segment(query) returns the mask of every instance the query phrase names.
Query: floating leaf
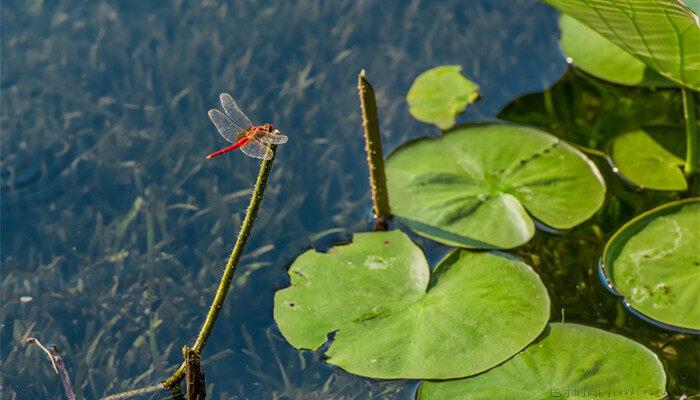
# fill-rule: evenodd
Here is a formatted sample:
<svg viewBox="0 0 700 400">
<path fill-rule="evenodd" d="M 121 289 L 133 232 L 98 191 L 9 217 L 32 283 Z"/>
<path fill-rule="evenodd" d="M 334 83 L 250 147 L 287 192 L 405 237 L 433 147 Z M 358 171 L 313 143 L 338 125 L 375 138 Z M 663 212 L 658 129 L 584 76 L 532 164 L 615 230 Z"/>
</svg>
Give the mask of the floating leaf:
<svg viewBox="0 0 700 400">
<path fill-rule="evenodd" d="M 478 85 L 464 77 L 460 72 L 461 66 L 448 65 L 434 68 L 423 73 L 416 78 L 407 95 L 407 99 L 410 113 L 417 119 L 423 122 L 432 123 L 443 129 L 448 129 L 454 125 L 456 116 L 465 110 L 467 105 L 475 101 L 478 97 Z"/>
<path fill-rule="evenodd" d="M 630 86 L 675 86 L 675 84 L 657 73 L 640 60 L 611 42 L 603 36 L 570 16 L 563 14 L 560 19 L 561 34 L 560 43 L 562 50 L 573 62 L 577 67 L 592 75 L 604 80 Z"/>
<path fill-rule="evenodd" d="M 607 244 L 602 259 L 602 267 L 611 287 L 624 296 L 627 305 L 647 317 L 668 325 L 700 331 L 700 303 L 698 295 L 700 291 L 700 198 L 693 198 L 680 201 L 668 203 L 640 215 L 628 222 L 613 235 Z"/>
<path fill-rule="evenodd" d="M 612 1 L 568 0 L 544 0 L 548 3 L 583 23 L 664 76 L 680 84 L 696 90 L 700 90 L 700 30 L 697 18 L 690 9 L 677 0 L 638 0 Z"/>
<path fill-rule="evenodd" d="M 644 346 L 625 337 L 594 328 L 575 324 L 551 323 L 541 338 L 516 356 L 496 368 L 474 377 L 441 382 L 422 382 L 417 396 L 421 400 L 477 400 L 510 399 L 526 400 L 604 398 L 608 399 L 653 400 L 664 398 L 665 393 L 666 376 L 658 357 Z"/>
<path fill-rule="evenodd" d="M 379 378 L 443 379 L 461 377 L 481 372 L 502 362 L 525 347 L 543 331 L 549 316 L 549 299 L 545 288 L 537 275 L 526 263 L 506 254 L 456 250 L 441 261 L 431 274 L 424 253 L 401 231 L 356 233 L 351 244 L 333 247 L 326 254 L 310 250 L 298 257 L 289 270 L 291 286 L 276 293 L 274 315 L 283 335 L 296 348 L 317 349 L 325 343 L 329 333 L 336 332 L 328 352 L 328 362 L 355 374 Z"/>
<path fill-rule="evenodd" d="M 666 128 L 649 128 L 644 130 L 636 130 L 623 133 L 612 140 L 609 151 L 612 163 L 617 173 L 633 184 L 641 188 L 657 190 L 682 191 L 688 188 L 682 168 L 684 164 L 684 135 L 681 130 Z"/>
<path fill-rule="evenodd" d="M 422 139 L 401 147 L 390 156 L 386 165 L 386 171 L 390 203 L 393 214 L 403 223 L 420 234 L 446 244 L 474 248 L 512 248 L 526 243 L 534 235 L 534 224 L 531 215 L 548 226 L 559 229 L 568 229 L 588 219 L 600 208 L 604 200 L 605 184 L 594 164 L 575 148 L 553 136 L 532 128 L 494 124 L 461 128 L 433 139 Z"/>
</svg>

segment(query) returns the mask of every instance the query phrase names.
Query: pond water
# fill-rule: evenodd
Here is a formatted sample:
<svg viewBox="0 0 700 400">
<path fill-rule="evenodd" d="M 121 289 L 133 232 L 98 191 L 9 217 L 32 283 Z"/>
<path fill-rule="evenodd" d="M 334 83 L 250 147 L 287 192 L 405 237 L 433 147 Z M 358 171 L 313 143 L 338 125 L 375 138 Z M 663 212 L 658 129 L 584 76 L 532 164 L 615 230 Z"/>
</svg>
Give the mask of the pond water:
<svg viewBox="0 0 700 400">
<path fill-rule="evenodd" d="M 354 376 L 324 363 L 322 352 L 296 351 L 283 340 L 272 318 L 273 292 L 288 285 L 286 269 L 296 256 L 310 247 L 325 248 L 371 226 L 367 174 L 356 84 L 358 72 L 364 68 L 376 91 L 386 154 L 407 140 L 438 133 L 437 129 L 413 120 L 403 97 L 417 74 L 440 64 L 458 64 L 481 88 L 481 100 L 460 117 L 460 121 L 493 120 L 501 108 L 524 93 L 541 91 L 559 79 L 568 67 L 557 45 L 557 12 L 535 0 L 421 1 L 194 1 L 88 2 L 34 0 L 2 3 L 2 117 L 2 233 L 0 262 L 2 266 L 1 394 L 8 399 L 61 398 L 61 386 L 42 352 L 23 343 L 29 335 L 57 345 L 63 355 L 78 397 L 92 399 L 155 383 L 167 377 L 181 360 L 181 347 L 194 341 L 241 223 L 259 163 L 237 152 L 208 161 L 203 156 L 225 145 L 207 117 L 207 110 L 218 106 L 218 93 L 231 92 L 256 123 L 272 122 L 291 139 L 280 148 L 260 213 L 225 307 L 202 357 L 211 399 L 413 399 L 417 382 L 372 380 Z M 672 394 L 698 392 L 697 359 L 699 348 L 696 338 L 667 332 L 634 318 L 597 281 L 597 259 L 614 226 L 639 210 L 622 206 L 565 236 L 540 233 L 534 241 L 515 252 L 540 272 L 552 298 L 553 319 L 588 324 L 630 336 L 658 353 L 667 367 Z M 433 263 L 449 250 L 424 239 L 415 238 Z M 150 396 L 167 399 L 166 392 Z"/>
</svg>

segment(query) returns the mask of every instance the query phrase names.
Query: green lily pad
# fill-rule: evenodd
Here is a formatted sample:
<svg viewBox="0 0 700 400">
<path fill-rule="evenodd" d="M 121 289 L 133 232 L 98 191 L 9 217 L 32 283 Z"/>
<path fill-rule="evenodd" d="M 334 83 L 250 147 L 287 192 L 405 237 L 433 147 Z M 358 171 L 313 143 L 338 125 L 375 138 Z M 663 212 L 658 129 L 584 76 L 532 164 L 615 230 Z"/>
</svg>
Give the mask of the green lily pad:
<svg viewBox="0 0 700 400">
<path fill-rule="evenodd" d="M 665 397 L 666 374 L 657 356 L 643 345 L 624 337 L 595 328 L 574 324 L 551 323 L 542 338 L 505 363 L 480 375 L 463 379 L 440 382 L 422 382 L 417 395 L 420 400 L 481 400 L 504 399 L 533 400 L 552 399 L 595 399 L 599 398 L 625 400 L 657 400 Z"/>
<path fill-rule="evenodd" d="M 687 183 L 682 168 L 684 164 L 684 134 L 681 130 L 670 128 L 650 128 L 625 132 L 615 137 L 611 142 L 609 153 L 615 172 L 619 173 L 622 177 L 640 188 L 657 190 L 674 191 L 683 191 L 687 189 Z"/>
<path fill-rule="evenodd" d="M 605 192 L 604 181 L 594 164 L 575 148 L 553 136 L 535 129 L 525 127 L 494 124 L 460 128 L 436 138 L 417 140 L 401 147 L 387 159 L 386 170 L 390 204 L 394 216 L 417 233 L 446 244 L 471 248 L 514 248 L 530 240 L 535 230 L 532 217 L 555 229 L 568 229 L 590 218 L 603 204 Z"/>
<path fill-rule="evenodd" d="M 666 325 L 700 331 L 700 225 L 700 198 L 691 198 L 684 200 L 665 204 L 638 216 L 627 223 L 614 234 L 607 244 L 602 257 L 602 267 L 610 285 L 625 298 L 627 305 L 647 317 Z"/>
<path fill-rule="evenodd" d="M 643 62 L 610 41 L 603 36 L 570 16 L 563 14 L 560 19 L 560 26 L 561 32 L 560 45 L 563 51 L 577 67 L 594 76 L 601 79 L 625 85 L 636 86 L 675 86 L 677 85 L 657 73 Z"/>
<path fill-rule="evenodd" d="M 443 129 L 448 129 L 454 125 L 456 116 L 465 110 L 467 105 L 473 102 L 479 97 L 478 90 L 478 85 L 464 77 L 460 72 L 462 67 L 453 65 L 435 67 L 423 73 L 416 78 L 408 92 L 407 99 L 410 113 L 420 121 L 434 124 Z"/>
<path fill-rule="evenodd" d="M 476 374 L 497 365 L 524 348 L 543 331 L 549 316 L 549 297 L 538 275 L 524 262 L 505 254 L 455 250 L 440 262 L 431 274 L 424 253 L 401 231 L 356 233 L 351 244 L 333 247 L 326 254 L 309 250 L 296 259 L 289 270 L 291 286 L 277 292 L 275 296 L 274 317 L 284 337 L 296 348 L 317 349 L 325 343 L 329 334 L 335 331 L 335 336 L 326 354 L 328 362 L 355 374 L 378 378 L 446 379 Z"/>
<path fill-rule="evenodd" d="M 689 88 L 700 90 L 700 38 L 700 27 L 695 14 L 678 0 L 639 0 L 609 1 L 571 0 L 544 0 L 546 2 L 591 28 L 665 77 Z"/>
</svg>

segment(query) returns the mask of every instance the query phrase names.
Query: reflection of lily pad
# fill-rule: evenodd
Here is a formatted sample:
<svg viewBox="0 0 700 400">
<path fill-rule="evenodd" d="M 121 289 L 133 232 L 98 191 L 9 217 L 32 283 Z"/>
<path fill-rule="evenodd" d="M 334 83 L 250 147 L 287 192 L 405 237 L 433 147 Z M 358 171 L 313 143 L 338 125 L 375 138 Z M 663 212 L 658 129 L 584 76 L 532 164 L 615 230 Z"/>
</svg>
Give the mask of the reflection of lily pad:
<svg viewBox="0 0 700 400">
<path fill-rule="evenodd" d="M 387 160 L 386 169 L 390 203 L 393 214 L 403 223 L 420 234 L 446 244 L 475 248 L 512 248 L 526 243 L 534 233 L 534 224 L 530 215 L 548 226 L 559 229 L 568 229 L 590 218 L 603 204 L 605 189 L 604 181 L 593 163 L 572 146 L 550 135 L 532 128 L 503 125 L 487 125 L 461 128 L 434 139 L 425 139 L 410 143 L 398 149 Z"/>
<path fill-rule="evenodd" d="M 467 105 L 475 101 L 478 97 L 478 86 L 460 73 L 461 67 L 449 65 L 433 68 L 423 73 L 416 78 L 407 95 L 407 99 L 410 113 L 417 119 L 423 122 L 432 123 L 443 129 L 451 128 L 455 122 L 455 117 L 463 111 Z"/>
<path fill-rule="evenodd" d="M 423 382 L 418 390 L 419 400 L 481 400 L 504 399 L 532 400 L 551 399 L 579 399 L 600 398 L 624 400 L 652 400 L 664 398 L 666 377 L 661 363 L 655 354 L 640 344 L 625 337 L 594 328 L 575 324 L 551 323 L 542 338 L 505 363 L 480 375 L 463 379 L 440 382 Z"/>
<path fill-rule="evenodd" d="M 637 58 L 611 42 L 600 34 L 568 15 L 563 14 L 560 19 L 561 38 L 560 44 L 565 54 L 570 57 L 576 66 L 590 74 L 604 80 L 631 86 L 675 86 L 675 84 L 660 75 Z"/>
<path fill-rule="evenodd" d="M 647 212 L 631 220 L 615 233 L 606 246 L 603 256 L 603 270 L 611 285 L 623 296 L 630 307 L 652 319 L 670 325 L 700 331 L 700 198 L 692 198 L 681 201 L 669 203 Z"/>
<path fill-rule="evenodd" d="M 642 188 L 658 190 L 681 191 L 687 189 L 687 184 L 682 170 L 684 149 L 684 136 L 681 130 L 669 128 L 649 128 L 626 132 L 614 138 L 611 143 L 609 152 L 611 161 L 616 171 L 633 184 Z"/>
<path fill-rule="evenodd" d="M 536 273 L 526 264 L 508 255 L 460 250 L 451 253 L 430 273 L 424 253 L 401 231 L 356 233 L 351 244 L 334 247 L 324 254 L 310 250 L 298 257 L 290 268 L 291 286 L 276 293 L 274 315 L 284 337 L 296 348 L 317 349 L 325 343 L 330 332 L 337 332 L 326 354 L 329 362 L 355 374 L 380 378 L 404 378 L 441 379 L 461 377 L 481 372 L 502 362 L 525 347 L 543 331 L 549 316 L 549 300 L 546 290 Z"/>
</svg>

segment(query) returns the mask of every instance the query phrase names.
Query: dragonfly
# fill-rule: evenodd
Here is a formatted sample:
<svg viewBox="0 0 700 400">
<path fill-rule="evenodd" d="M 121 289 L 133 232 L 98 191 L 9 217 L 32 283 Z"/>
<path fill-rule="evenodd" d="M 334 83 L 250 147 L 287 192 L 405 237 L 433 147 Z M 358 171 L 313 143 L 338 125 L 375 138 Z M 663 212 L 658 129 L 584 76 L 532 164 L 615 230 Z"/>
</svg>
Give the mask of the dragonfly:
<svg viewBox="0 0 700 400">
<path fill-rule="evenodd" d="M 288 137 L 280 133 L 272 124 L 254 125 L 242 111 L 234 99 L 227 93 L 221 93 L 219 98 L 225 114 L 217 109 L 208 110 L 208 115 L 222 137 L 232 144 L 207 156 L 208 159 L 224 154 L 239 148 L 245 154 L 251 157 L 268 160 L 272 158 L 273 153 L 269 146 L 281 144 L 288 142 Z"/>
</svg>

